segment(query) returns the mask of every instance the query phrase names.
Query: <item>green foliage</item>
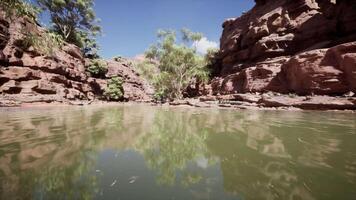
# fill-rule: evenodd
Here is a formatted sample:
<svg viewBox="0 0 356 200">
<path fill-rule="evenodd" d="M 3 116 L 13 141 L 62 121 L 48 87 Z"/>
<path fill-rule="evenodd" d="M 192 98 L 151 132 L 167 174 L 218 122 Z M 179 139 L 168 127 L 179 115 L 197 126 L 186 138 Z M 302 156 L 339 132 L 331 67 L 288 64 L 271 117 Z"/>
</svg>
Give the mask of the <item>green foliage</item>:
<svg viewBox="0 0 356 200">
<path fill-rule="evenodd" d="M 208 80 L 209 72 L 206 67 L 206 62 L 204 58 L 197 53 L 195 48 L 192 48 L 189 44 L 195 41 L 199 41 L 202 37 L 202 33 L 194 33 L 187 29 L 182 29 L 182 39 L 185 44 L 178 44 L 176 40 L 176 33 L 171 30 L 158 30 L 158 36 L 159 40 L 157 44 L 152 46 L 146 51 L 145 56 L 152 61 L 154 60 L 158 62 L 158 66 L 159 72 L 152 77 L 149 77 L 157 92 L 155 96 L 159 99 L 167 99 L 183 98 L 183 90 L 194 80 L 200 81 L 200 82 Z"/>
<path fill-rule="evenodd" d="M 198 41 L 202 39 L 203 38 L 203 34 L 201 33 L 197 33 L 193 32 L 190 30 L 186 28 L 184 28 L 181 30 L 183 37 L 182 35 L 182 40 L 189 43 L 189 42 L 194 41 L 192 42 L 197 41 Z"/>
<path fill-rule="evenodd" d="M 219 72 L 216 67 L 216 66 L 218 63 L 218 55 L 219 49 L 215 48 L 211 48 L 207 50 L 207 54 L 205 56 L 206 67 L 207 67 L 210 73 L 210 77 L 212 77 L 217 76 Z"/>
<path fill-rule="evenodd" d="M 103 60 L 99 59 L 92 59 L 90 64 L 87 70 L 93 77 L 104 77 L 107 71 L 108 65 L 107 67 L 107 63 Z"/>
<path fill-rule="evenodd" d="M 213 65 L 215 63 L 217 52 L 218 54 L 219 50 L 218 48 L 211 48 L 207 50 L 207 54 L 205 56 L 205 60 L 207 65 Z"/>
<path fill-rule="evenodd" d="M 39 13 L 39 9 L 31 4 L 23 0 L 1 0 L 0 3 L 0 8 L 5 11 L 7 16 L 10 17 L 22 16 L 26 16 L 35 21 L 36 21 L 37 17 L 37 16 Z"/>
<path fill-rule="evenodd" d="M 77 45 L 82 48 L 81 49 L 83 53 L 84 56 L 93 59 L 97 59 L 101 56 L 98 55 L 99 48 L 100 49 L 97 43 L 95 38 L 89 35 L 88 33 L 82 31 L 78 33 L 77 39 L 79 43 Z"/>
<path fill-rule="evenodd" d="M 75 45 L 79 46 L 82 50 L 85 56 L 94 58 L 99 56 L 97 56 L 98 45 L 96 44 L 95 37 L 101 30 L 100 26 L 97 25 L 98 21 L 93 10 L 94 0 L 36 0 L 42 9 L 49 11 L 50 16 L 53 24 L 53 30 L 63 36 L 64 40 Z"/>
<path fill-rule="evenodd" d="M 159 71 L 155 63 L 151 62 L 152 61 L 145 60 L 145 61 L 137 63 L 137 65 L 135 66 L 138 72 L 141 76 L 147 80 L 152 84 L 154 82 L 152 82 L 155 77 Z"/>
<path fill-rule="evenodd" d="M 44 32 L 40 34 L 32 33 L 27 33 L 23 39 L 21 44 L 23 48 L 27 50 L 28 48 L 33 47 L 35 51 L 43 55 L 50 56 L 54 56 L 55 52 L 62 47 L 64 43 L 63 38 L 59 35 L 53 32 Z"/>
<path fill-rule="evenodd" d="M 123 82 L 121 78 L 117 77 L 112 77 L 109 81 L 107 87 L 104 92 L 104 96 L 109 100 L 111 100 L 118 101 L 123 99 L 124 95 Z"/>
<path fill-rule="evenodd" d="M 152 45 L 152 47 L 151 45 L 147 51 L 146 49 L 145 56 L 145 57 L 151 60 L 152 60 L 158 57 L 159 55 L 159 49 L 156 45 Z"/>
</svg>

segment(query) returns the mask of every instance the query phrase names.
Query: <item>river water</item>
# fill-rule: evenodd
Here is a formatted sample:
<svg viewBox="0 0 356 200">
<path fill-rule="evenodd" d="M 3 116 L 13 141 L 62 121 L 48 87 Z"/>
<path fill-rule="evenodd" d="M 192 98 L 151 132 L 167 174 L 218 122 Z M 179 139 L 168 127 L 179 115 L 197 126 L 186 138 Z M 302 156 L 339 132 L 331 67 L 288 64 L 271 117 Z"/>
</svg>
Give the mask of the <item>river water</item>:
<svg viewBox="0 0 356 200">
<path fill-rule="evenodd" d="M 0 199 L 6 200 L 21 199 L 28 200 L 69 199 L 174 200 L 203 200 L 207 199 L 222 200 L 276 199 L 305 200 L 319 199 L 324 200 L 356 200 L 356 115 L 351 113 L 267 111 L 255 111 L 179 108 L 166 108 L 135 105 L 125 106 L 110 106 L 39 108 L 7 109 L 0 110 Z"/>
</svg>

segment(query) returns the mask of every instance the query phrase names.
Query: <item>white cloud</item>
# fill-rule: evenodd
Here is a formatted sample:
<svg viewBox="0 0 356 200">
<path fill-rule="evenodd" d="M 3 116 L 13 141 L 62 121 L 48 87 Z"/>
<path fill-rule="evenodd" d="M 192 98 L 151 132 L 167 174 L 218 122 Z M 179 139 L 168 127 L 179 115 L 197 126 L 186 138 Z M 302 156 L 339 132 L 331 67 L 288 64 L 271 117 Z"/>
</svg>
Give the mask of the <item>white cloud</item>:
<svg viewBox="0 0 356 200">
<path fill-rule="evenodd" d="M 193 47 L 195 47 L 196 48 L 198 53 L 202 54 L 206 54 L 208 49 L 213 48 L 218 48 L 218 43 L 214 41 L 210 41 L 205 37 L 202 38 L 202 39 L 193 43 Z"/>
</svg>

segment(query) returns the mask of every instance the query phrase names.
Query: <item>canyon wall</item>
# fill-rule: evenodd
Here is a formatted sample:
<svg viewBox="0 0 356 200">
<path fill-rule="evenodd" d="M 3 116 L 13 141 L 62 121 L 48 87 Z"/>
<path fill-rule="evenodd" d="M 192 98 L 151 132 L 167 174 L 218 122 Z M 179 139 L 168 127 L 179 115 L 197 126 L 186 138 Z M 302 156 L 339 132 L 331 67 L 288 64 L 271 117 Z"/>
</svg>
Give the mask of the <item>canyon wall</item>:
<svg viewBox="0 0 356 200">
<path fill-rule="evenodd" d="M 239 17 L 226 20 L 223 24 L 223 31 L 220 43 L 220 50 L 217 56 L 213 69 L 214 78 L 208 88 L 210 95 L 221 95 L 241 93 L 259 93 L 274 92 L 287 94 L 292 93 L 299 95 L 321 95 L 340 96 L 352 92 L 356 92 L 356 1 L 351 0 L 256 0 L 256 4 L 251 10 Z"/>
<path fill-rule="evenodd" d="M 140 77 L 129 60 L 124 59 L 105 61 L 108 66 L 108 71 L 103 78 L 93 78 L 86 70 L 89 62 L 83 56 L 79 48 L 70 44 L 65 44 L 61 49 L 53 49 L 53 55 L 50 56 L 41 54 L 31 46 L 27 48 L 22 47 L 27 33 L 42 35 L 46 31 L 27 18 L 10 18 L 0 11 L 0 106 L 17 106 L 23 103 L 50 102 L 54 102 L 80 104 L 97 100 L 104 100 L 103 93 L 107 86 L 108 80 L 112 77 L 117 76 L 122 78 L 125 95 L 125 100 L 136 101 L 150 101 L 152 90 L 146 81 L 140 78 Z"/>
</svg>

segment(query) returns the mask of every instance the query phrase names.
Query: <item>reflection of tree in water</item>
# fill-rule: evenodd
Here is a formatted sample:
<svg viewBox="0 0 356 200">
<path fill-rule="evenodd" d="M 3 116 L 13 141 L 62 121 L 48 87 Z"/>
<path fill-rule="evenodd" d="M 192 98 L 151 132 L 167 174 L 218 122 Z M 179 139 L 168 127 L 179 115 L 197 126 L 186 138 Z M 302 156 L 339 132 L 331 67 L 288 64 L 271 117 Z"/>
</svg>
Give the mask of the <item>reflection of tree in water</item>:
<svg viewBox="0 0 356 200">
<path fill-rule="evenodd" d="M 162 184 L 174 185 L 178 179 L 177 173 L 182 174 L 180 181 L 182 185 L 187 186 L 200 182 L 203 176 L 197 171 L 191 171 L 187 170 L 187 165 L 192 164 L 197 165 L 199 158 L 205 160 L 209 157 L 205 142 L 208 132 L 207 128 L 203 128 L 199 124 L 204 123 L 203 119 L 189 112 L 181 112 L 179 111 L 175 112 L 160 110 L 158 110 L 155 114 L 154 122 L 147 134 L 140 138 L 140 139 L 135 146 L 144 156 L 148 166 L 156 171 L 158 175 L 158 182 Z M 207 160 L 208 164 L 212 164 L 213 160 Z"/>
</svg>

